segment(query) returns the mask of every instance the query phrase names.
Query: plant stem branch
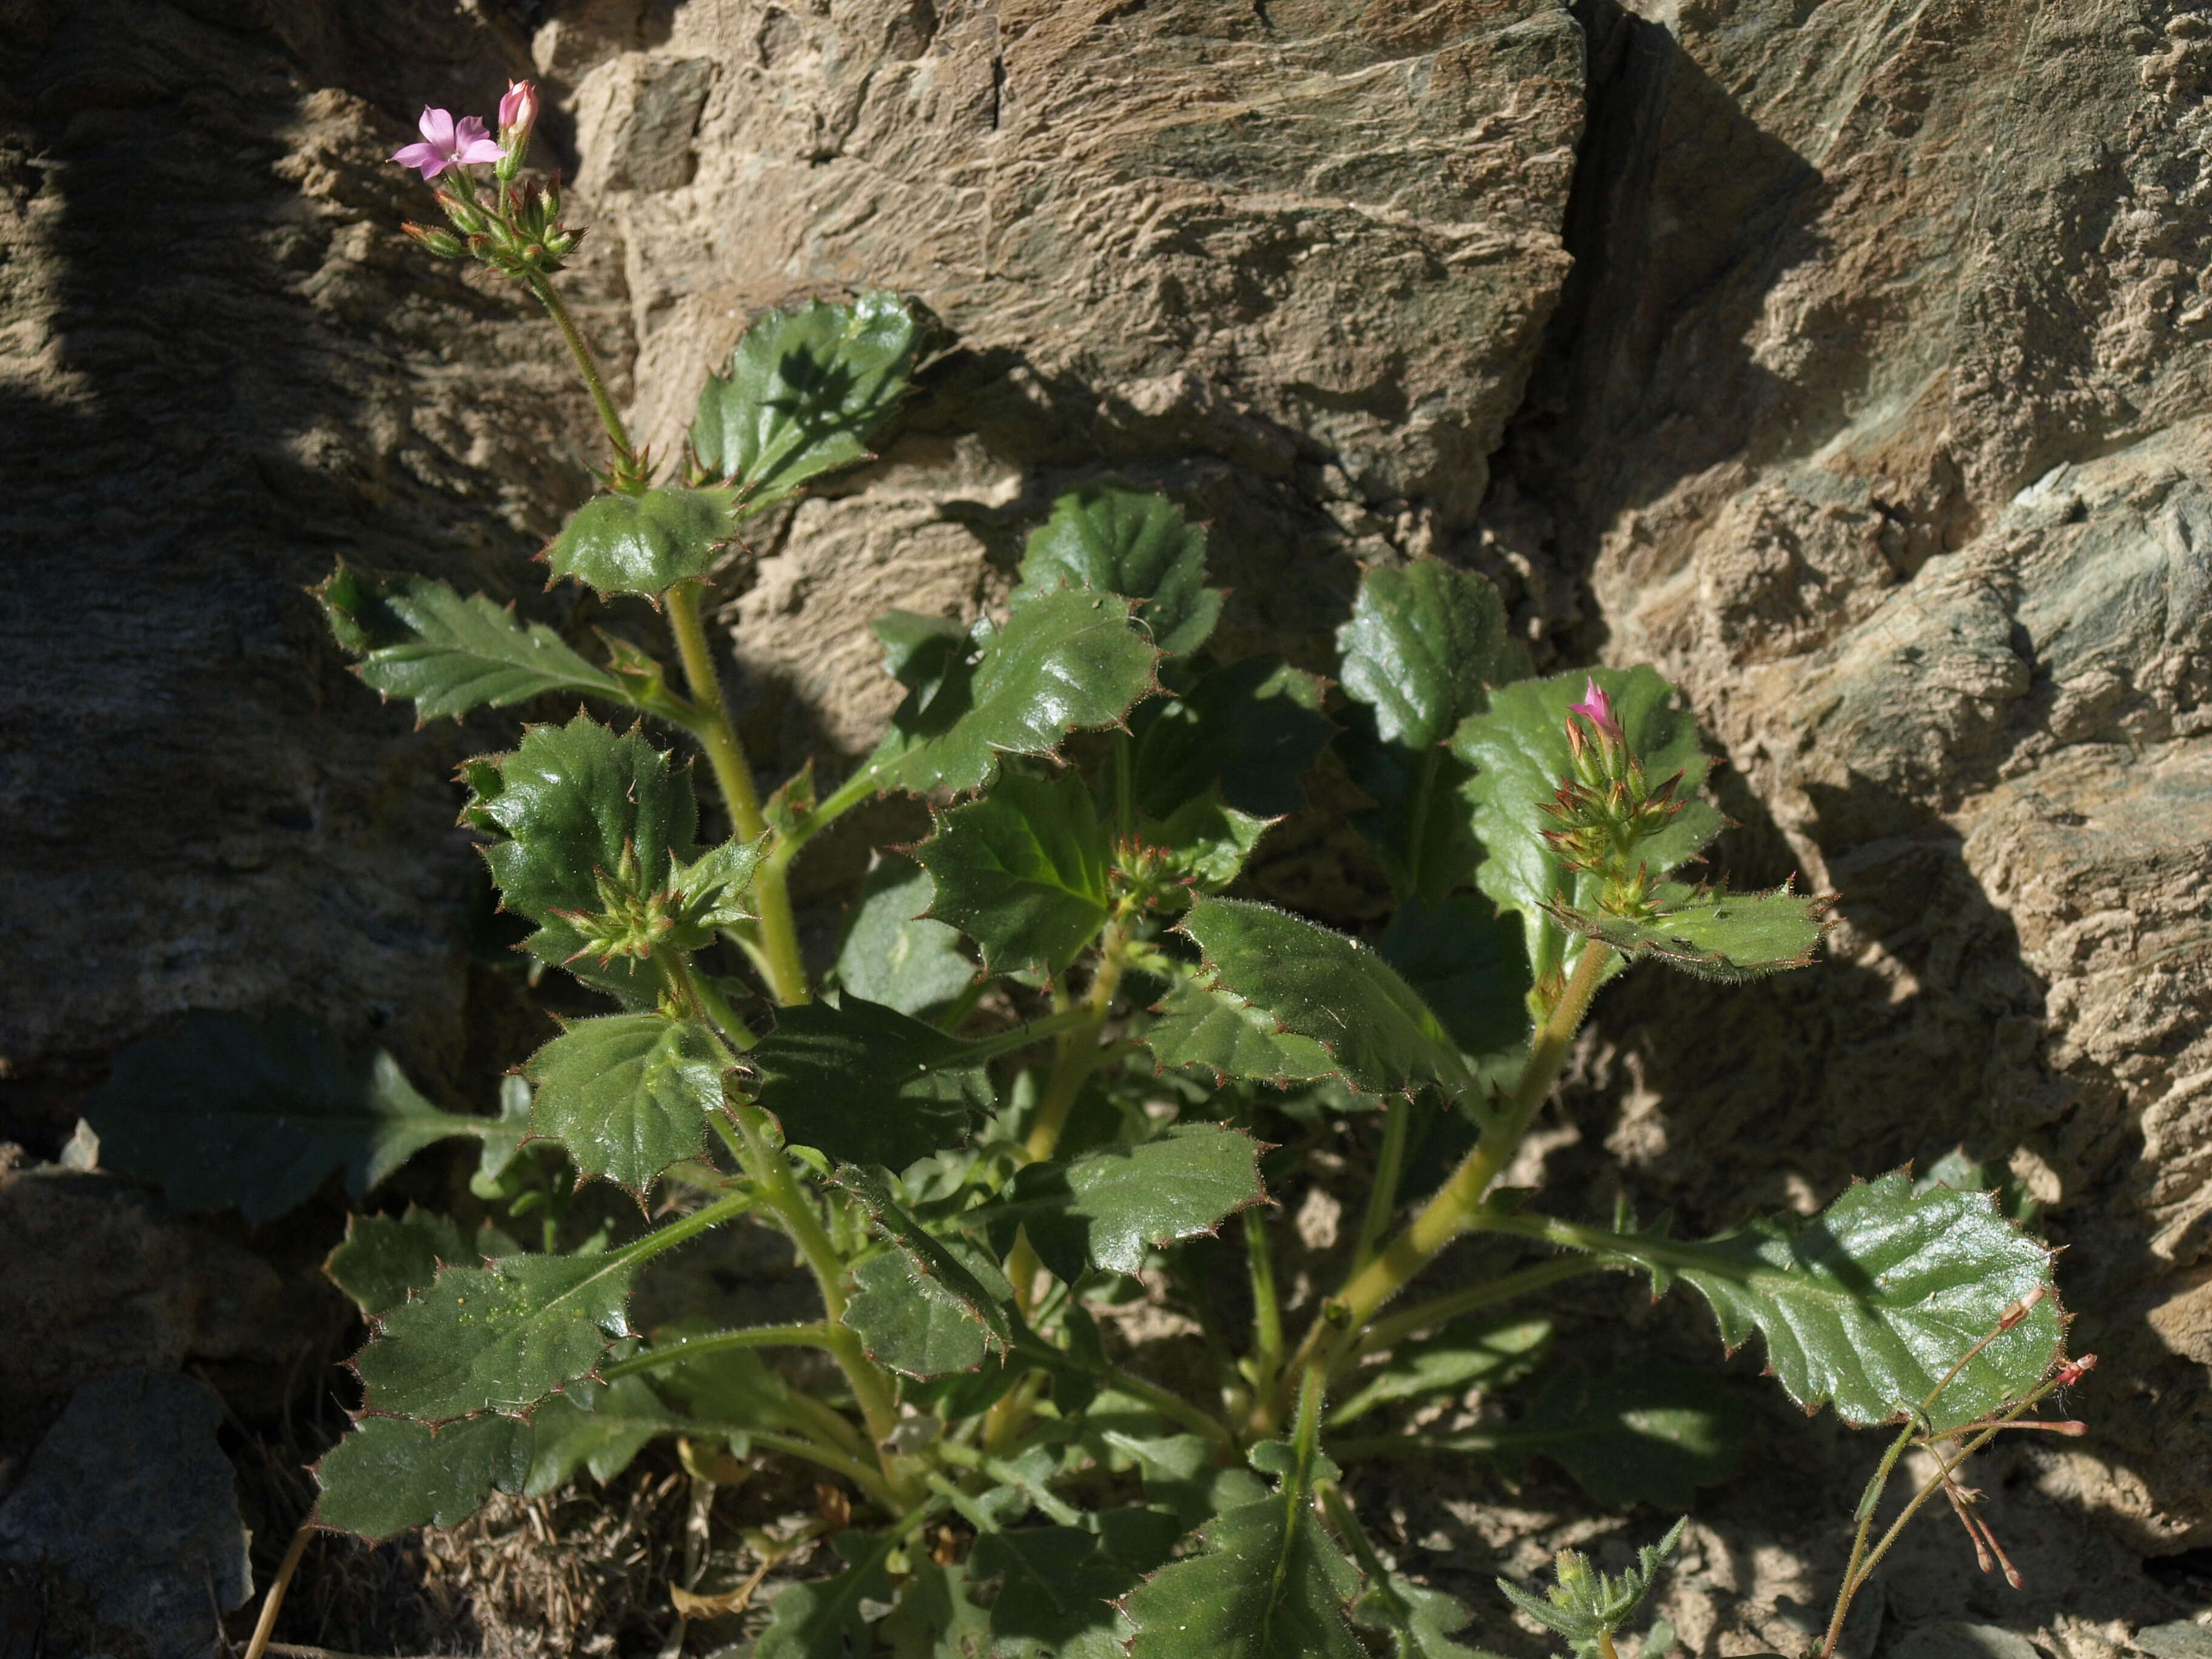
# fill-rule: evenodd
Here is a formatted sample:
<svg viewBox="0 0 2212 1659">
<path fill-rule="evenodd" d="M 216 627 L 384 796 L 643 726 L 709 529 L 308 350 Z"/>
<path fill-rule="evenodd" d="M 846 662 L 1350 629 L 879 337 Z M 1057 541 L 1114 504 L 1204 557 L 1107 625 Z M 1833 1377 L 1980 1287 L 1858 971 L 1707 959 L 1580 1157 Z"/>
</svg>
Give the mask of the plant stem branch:
<svg viewBox="0 0 2212 1659">
<path fill-rule="evenodd" d="M 1386 1109 L 1382 1144 L 1353 1257 L 1355 1271 L 1372 1258 L 1395 1212 L 1414 1103 L 1402 1095 L 1391 1099 Z"/>
<path fill-rule="evenodd" d="M 1253 1299 L 1257 1374 L 1253 1381 L 1255 1392 L 1263 1394 L 1272 1387 L 1283 1359 L 1284 1342 L 1279 1299 L 1274 1274 L 1264 1206 L 1253 1206 L 1242 1212 Z"/>
<path fill-rule="evenodd" d="M 1605 1263 L 1585 1256 L 1560 1256 L 1418 1304 L 1394 1316 L 1370 1325 L 1344 1358 L 1352 1364 L 1403 1340 L 1483 1308 L 1514 1299 L 1565 1279 L 1604 1270 Z"/>
<path fill-rule="evenodd" d="M 1462 1163 L 1409 1224 L 1380 1254 L 1357 1271 L 1314 1320 L 1273 1395 L 1255 1411 L 1254 1431 L 1268 1432 L 1283 1420 L 1297 1382 L 1326 1346 L 1332 1352 L 1323 1365 L 1329 1370 L 1376 1312 L 1454 1239 L 1484 1223 L 1484 1201 L 1488 1189 L 1511 1159 L 1564 1066 L 1573 1039 L 1614 955 L 1611 949 L 1593 940 L 1586 943 L 1573 974 L 1535 1034 L 1528 1057 L 1513 1095 Z"/>
<path fill-rule="evenodd" d="M 703 583 L 685 580 L 669 589 L 665 597 L 671 628 L 678 649 L 696 717 L 692 728 L 702 746 L 738 839 L 752 842 L 768 831 L 747 757 L 733 730 L 705 629 L 700 605 Z M 753 895 L 758 915 L 763 969 L 776 1001 L 784 1006 L 805 1002 L 809 995 L 787 882 L 788 862 L 771 852 L 755 875 Z"/>
<path fill-rule="evenodd" d="M 1024 1150 L 1029 1163 L 1042 1162 L 1052 1156 L 1082 1085 L 1103 1057 L 1099 1040 L 1122 975 L 1127 934 L 1127 918 L 1118 911 L 1104 929 L 1098 963 L 1078 1018 L 1061 1036 L 1059 1053 Z"/>
<path fill-rule="evenodd" d="M 616 452 L 617 475 L 624 471 L 635 459 L 623 421 L 609 392 L 592 354 L 561 296 L 547 277 L 532 272 L 522 279 L 556 324 L 573 356 Z"/>
<path fill-rule="evenodd" d="M 262 1659 L 268 1648 L 275 1624 L 288 1590 L 316 1528 L 311 1520 L 302 1522 L 292 1538 L 276 1572 L 265 1592 L 254 1630 L 246 1651 L 245 1659 Z"/>
<path fill-rule="evenodd" d="M 827 1326 L 817 1322 L 744 1328 L 690 1338 L 661 1347 L 649 1349 L 599 1368 L 600 1379 L 611 1382 L 622 1377 L 684 1363 L 714 1353 L 767 1346 L 809 1346 L 830 1350 L 836 1346 Z"/>
</svg>

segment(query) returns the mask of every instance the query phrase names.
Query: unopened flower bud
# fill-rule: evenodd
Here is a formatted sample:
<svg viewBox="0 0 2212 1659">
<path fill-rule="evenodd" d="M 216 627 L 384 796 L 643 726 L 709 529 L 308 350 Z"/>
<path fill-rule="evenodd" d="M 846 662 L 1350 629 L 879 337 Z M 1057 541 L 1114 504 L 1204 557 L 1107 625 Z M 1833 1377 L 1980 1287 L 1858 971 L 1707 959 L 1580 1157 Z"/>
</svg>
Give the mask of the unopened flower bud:
<svg viewBox="0 0 2212 1659">
<path fill-rule="evenodd" d="M 499 141 L 505 152 L 497 167 L 498 177 L 511 179 L 520 170 L 526 158 L 532 131 L 540 115 L 539 94 L 533 81 L 512 82 L 501 100 L 498 112 Z"/>
<path fill-rule="evenodd" d="M 456 258 L 466 257 L 467 250 L 459 238 L 448 231 L 408 222 L 400 227 L 404 233 L 431 253 L 444 258 Z"/>
</svg>

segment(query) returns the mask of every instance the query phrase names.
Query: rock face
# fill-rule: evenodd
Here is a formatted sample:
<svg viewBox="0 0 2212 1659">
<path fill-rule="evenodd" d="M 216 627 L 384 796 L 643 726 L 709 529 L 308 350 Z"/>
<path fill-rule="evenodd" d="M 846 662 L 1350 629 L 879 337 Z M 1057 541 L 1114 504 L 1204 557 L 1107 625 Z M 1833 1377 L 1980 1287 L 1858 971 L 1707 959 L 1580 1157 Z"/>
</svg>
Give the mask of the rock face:
<svg viewBox="0 0 2212 1659">
<path fill-rule="evenodd" d="M 1014 0 L 568 0 L 559 5 L 21 0 L 0 9 L 1 234 L 9 542 L 30 550 L 3 599 L 9 902 L 27 917 L 0 969 L 0 1040 L 33 1130 L 49 1135 L 106 1050 L 171 1009 L 295 1002 L 351 1037 L 375 1035 L 432 1085 L 455 1076 L 495 994 L 469 964 L 476 880 L 435 781 L 502 726 L 411 735 L 341 673 L 300 590 L 338 556 L 517 592 L 525 555 L 588 486 L 589 429 L 548 336 L 503 291 L 434 269 L 388 233 L 424 196 L 382 161 L 424 98 L 477 110 L 533 62 L 562 105 L 549 125 L 595 229 L 569 285 L 643 436 L 667 453 L 702 377 L 756 309 L 817 289 L 878 284 L 919 295 L 951 346 L 881 463 L 779 517 L 726 573 L 750 738 L 764 758 L 870 741 L 890 702 L 865 623 L 886 605 L 968 614 L 1001 592 L 1026 525 L 1068 483 L 1115 469 L 1208 517 L 1237 645 L 1264 636 L 1319 667 L 1361 563 L 1433 550 L 1493 572 L 1550 660 L 1650 659 L 1683 681 L 1723 750 L 1732 873 L 1836 890 L 1842 925 L 1822 969 L 1723 998 L 1644 975 L 1611 996 L 1579 1117 L 1627 1161 L 1635 1193 L 1712 1225 L 1958 1143 L 2012 1166 L 2048 1207 L 2081 1346 L 2101 1352 L 2092 1443 L 2051 1473 L 2159 1550 L 2212 1543 L 2212 651 L 2203 598 L 2212 580 L 2211 22 L 2172 0 L 1808 7 L 1783 0 L 1274 0 L 1264 6 Z"/>
</svg>

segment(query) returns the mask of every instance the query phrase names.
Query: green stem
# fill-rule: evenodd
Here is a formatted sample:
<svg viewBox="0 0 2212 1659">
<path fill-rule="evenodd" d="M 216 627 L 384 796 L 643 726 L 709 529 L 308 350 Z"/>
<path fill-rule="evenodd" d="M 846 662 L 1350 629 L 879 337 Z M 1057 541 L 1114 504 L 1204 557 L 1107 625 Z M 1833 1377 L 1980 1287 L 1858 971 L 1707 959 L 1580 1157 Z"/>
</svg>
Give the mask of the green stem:
<svg viewBox="0 0 2212 1659">
<path fill-rule="evenodd" d="M 1397 1315 L 1369 1326 L 1345 1358 L 1353 1364 L 1406 1338 L 1443 1324 L 1480 1309 L 1510 1300 L 1568 1279 L 1603 1270 L 1606 1264 L 1586 1256 L 1561 1256 L 1418 1304 Z"/>
<path fill-rule="evenodd" d="M 1283 1358 L 1284 1342 L 1279 1300 L 1273 1265 L 1265 1212 L 1258 1205 L 1242 1212 L 1254 1304 L 1256 1374 L 1254 1379 L 1255 1391 L 1263 1394 L 1272 1387 Z"/>
<path fill-rule="evenodd" d="M 665 597 L 671 627 L 681 658 L 696 716 L 693 729 L 703 748 L 739 840 L 754 842 L 768 831 L 748 759 L 734 732 L 705 629 L 701 606 L 703 583 L 685 580 L 669 589 Z M 754 890 L 765 969 L 772 994 L 784 1006 L 806 1002 L 809 995 L 788 891 L 787 863 L 771 852 L 755 875 Z"/>
<path fill-rule="evenodd" d="M 1099 960 L 1083 1004 L 1060 1039 L 1060 1047 L 1041 1103 L 1038 1117 L 1024 1146 L 1027 1160 L 1034 1164 L 1051 1158 L 1082 1086 L 1103 1056 L 1099 1040 L 1123 973 L 1127 924 L 1127 915 L 1118 912 L 1103 930 Z"/>
<path fill-rule="evenodd" d="M 709 1018 L 740 1050 L 749 1049 L 757 1042 L 757 1036 L 737 1013 L 710 977 L 702 972 L 691 975 L 691 989 Z"/>
<path fill-rule="evenodd" d="M 602 1367 L 599 1375 L 605 1382 L 690 1361 L 716 1352 L 768 1346 L 809 1346 L 828 1350 L 835 1346 L 827 1326 L 818 1323 L 750 1328 L 695 1337 L 647 1350 Z"/>
<path fill-rule="evenodd" d="M 1133 738 L 1126 730 L 1115 733 L 1113 746 L 1117 834 L 1124 838 L 1131 836 L 1134 830 Z"/>
<path fill-rule="evenodd" d="M 753 1445 L 795 1456 L 844 1476 L 886 1511 L 896 1513 L 905 1506 L 901 1492 L 883 1474 L 855 1458 L 800 1437 L 767 1431 L 750 1430 L 743 1431 Z"/>
<path fill-rule="evenodd" d="M 1075 1030 L 1089 1022 L 1090 1016 L 1087 1008 L 1079 1007 L 1061 1011 L 1002 1031 L 969 1041 L 959 1063 L 965 1066 L 1023 1049 L 1038 1042 Z"/>
<path fill-rule="evenodd" d="M 1557 1002 L 1537 1031 L 1515 1093 L 1483 1133 L 1476 1146 L 1431 1200 L 1384 1250 L 1355 1273 L 1314 1321 L 1273 1396 L 1255 1412 L 1254 1431 L 1270 1432 L 1289 1409 L 1291 1393 L 1325 1346 L 1332 1349 L 1324 1370 L 1334 1370 L 1337 1357 L 1355 1340 L 1374 1315 L 1456 1237 L 1487 1221 L 1483 1203 L 1489 1188 L 1510 1161 L 1564 1066 L 1574 1037 L 1614 955 L 1610 947 L 1589 941 Z"/>
<path fill-rule="evenodd" d="M 1237 1442 L 1229 1426 L 1175 1394 L 1111 1364 L 1081 1362 L 1048 1342 L 1024 1324 L 1015 1325 L 1015 1349 L 1048 1370 L 1081 1370 L 1107 1383 L 1115 1390 L 1140 1401 L 1155 1410 L 1222 1446 L 1233 1449 Z"/>
<path fill-rule="evenodd" d="M 608 1263 L 630 1267 L 651 1259 L 754 1207 L 758 1201 L 754 1193 L 741 1192 L 720 1199 L 607 1255 Z"/>
<path fill-rule="evenodd" d="M 621 416 L 610 394 L 592 353 L 557 290 L 544 276 L 531 272 L 522 280 L 553 319 L 571 352 L 616 452 L 617 475 L 623 472 L 635 462 L 635 453 Z"/>
<path fill-rule="evenodd" d="M 1361 1267 L 1372 1258 L 1395 1212 L 1413 1108 L 1412 1100 L 1401 1096 L 1393 1098 L 1386 1108 L 1383 1139 L 1353 1259 L 1354 1268 Z"/>
<path fill-rule="evenodd" d="M 808 1199 L 793 1178 L 787 1158 L 764 1139 L 757 1107 L 741 1102 L 733 1103 L 731 1113 L 738 1139 L 734 1148 L 759 1190 L 759 1199 L 775 1213 L 813 1272 L 826 1313 L 824 1344 L 844 1372 L 882 1460 L 885 1479 L 901 1486 L 888 1443 L 899 1418 L 894 1386 L 888 1376 L 865 1356 L 855 1333 L 841 1323 L 848 1304 L 843 1286 L 844 1266 Z"/>
</svg>

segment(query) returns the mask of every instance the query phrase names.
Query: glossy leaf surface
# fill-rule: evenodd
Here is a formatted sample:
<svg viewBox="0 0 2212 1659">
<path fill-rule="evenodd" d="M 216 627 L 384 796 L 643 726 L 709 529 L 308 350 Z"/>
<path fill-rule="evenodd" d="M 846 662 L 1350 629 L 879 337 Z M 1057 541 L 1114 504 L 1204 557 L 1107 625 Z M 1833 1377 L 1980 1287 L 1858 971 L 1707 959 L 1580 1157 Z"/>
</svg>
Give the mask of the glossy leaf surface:
<svg viewBox="0 0 2212 1659">
<path fill-rule="evenodd" d="M 994 1352 L 991 1335 L 969 1301 L 924 1271 L 904 1252 L 894 1251 L 865 1259 L 851 1273 L 856 1289 L 846 1309 L 842 1322 L 858 1333 L 868 1358 L 907 1376 L 923 1380 L 980 1370 Z"/>
<path fill-rule="evenodd" d="M 545 559 L 555 577 L 578 580 L 604 596 L 617 594 L 659 595 L 678 583 L 704 575 L 720 549 L 734 533 L 735 491 L 726 488 L 695 489 L 664 485 L 635 495 L 615 491 L 597 495 L 578 510 L 545 550 Z"/>
<path fill-rule="evenodd" d="M 811 302 L 793 311 L 771 311 L 751 321 L 734 349 L 726 375 L 712 376 L 702 389 L 689 437 L 703 470 L 738 486 L 740 513 L 757 512 L 781 501 L 817 476 L 868 459 L 868 441 L 890 418 L 907 391 L 922 337 L 914 313 L 896 295 L 877 290 L 848 303 Z"/>
<path fill-rule="evenodd" d="M 817 1002 L 779 1011 L 777 1025 L 745 1057 L 758 1078 L 757 1100 L 780 1120 L 788 1141 L 816 1147 L 836 1162 L 880 1163 L 897 1169 L 963 1141 L 993 1105 L 994 1093 L 983 1064 L 971 1057 L 972 1046 L 894 1010 L 848 994 L 837 1006 Z"/>
<path fill-rule="evenodd" d="M 1093 939 L 1108 916 L 1108 836 L 1081 778 L 1071 773 L 1048 781 L 1008 770 L 986 795 L 939 816 L 936 833 L 916 854 L 936 887 L 931 915 L 976 940 L 989 972 L 1051 975 L 1066 968 Z"/>
<path fill-rule="evenodd" d="M 1062 1164 L 1033 1164 L 1017 1175 L 1005 1204 L 992 1212 L 1007 1245 L 1014 1225 L 1024 1226 L 1040 1261 L 1071 1285 L 1090 1267 L 1126 1274 L 1138 1272 L 1147 1249 L 1213 1232 L 1224 1218 L 1266 1196 L 1258 1170 L 1258 1145 L 1243 1131 L 1212 1123 L 1173 1124 L 1146 1141 L 1093 1152 Z"/>
<path fill-rule="evenodd" d="M 1059 497 L 1046 524 L 1030 533 L 1011 603 L 1017 607 L 1066 588 L 1112 593 L 1140 602 L 1136 613 L 1163 654 L 1185 655 L 1204 642 L 1216 625 L 1223 600 L 1221 591 L 1206 586 L 1205 531 L 1186 522 L 1181 509 L 1165 497 L 1108 480 Z"/>
<path fill-rule="evenodd" d="M 1504 686 L 1492 695 L 1487 709 L 1464 720 L 1451 739 L 1454 754 L 1474 769 L 1462 793 L 1473 807 L 1474 829 L 1486 853 L 1475 878 L 1500 909 L 1520 912 L 1527 927 L 1532 970 L 1538 980 L 1562 967 L 1567 937 L 1544 910 L 1555 899 L 1587 911 L 1595 910 L 1596 878 L 1569 872 L 1542 831 L 1553 824 L 1541 805 L 1553 798 L 1573 763 L 1565 726 L 1568 712 L 1593 678 L 1610 699 L 1613 714 L 1653 785 L 1680 773 L 1684 809 L 1663 830 L 1638 844 L 1638 855 L 1658 878 L 1700 852 L 1722 826 L 1719 814 L 1697 795 L 1710 769 L 1692 714 L 1676 708 L 1674 688 L 1648 666 L 1624 670 L 1599 668 Z"/>
<path fill-rule="evenodd" d="M 448 1267 L 416 1298 L 387 1310 L 354 1363 L 364 1385 L 367 1408 L 435 1423 L 483 1412 L 520 1412 L 594 1370 L 610 1339 L 627 1334 L 623 1309 L 635 1269 L 622 1255 L 575 1256 L 504 1256 L 482 1267 Z"/>
<path fill-rule="evenodd" d="M 454 1421 L 437 1429 L 403 1417 L 365 1417 L 314 1468 L 321 1491 L 314 1516 L 324 1525 L 379 1541 L 420 1526 L 455 1526 L 479 1510 L 495 1490 L 520 1494 L 529 1480 L 532 1426 L 514 1418 L 489 1414 Z"/>
<path fill-rule="evenodd" d="M 939 674 L 918 684 L 892 716 L 891 728 L 866 766 L 880 785 L 925 793 L 941 789 L 963 793 L 983 787 L 995 775 L 1000 754 L 1049 755 L 1070 731 L 1113 726 L 1152 685 L 1158 653 L 1128 617 L 1126 601 L 1116 597 L 1070 590 L 1045 596 L 1018 608 L 975 654 L 948 654 Z"/>
<path fill-rule="evenodd" d="M 443 582 L 413 576 L 379 581 L 343 564 L 314 592 L 340 641 L 363 657 L 355 672 L 381 695 L 412 700 L 422 720 L 459 715 L 480 706 L 503 707 L 546 692 L 562 690 L 629 702 L 623 683 L 573 649 L 545 624 L 526 621 L 482 594 L 465 597 Z"/>
<path fill-rule="evenodd" d="M 1197 943 L 1222 988 L 1275 1019 L 1284 1030 L 1317 1043 L 1331 1055 L 1334 1069 L 1356 1088 L 1372 1093 L 1399 1092 L 1434 1079 L 1456 1090 L 1469 1086 L 1469 1075 L 1441 1020 L 1375 951 L 1361 942 L 1267 906 L 1210 897 L 1194 904 L 1182 927 Z"/>
<path fill-rule="evenodd" d="M 573 1020 L 529 1061 L 526 1074 L 537 1087 L 532 1110 L 533 1133 L 562 1144 L 580 1172 L 642 1193 L 670 1164 L 698 1156 L 706 1135 L 706 1115 L 721 1105 L 728 1058 L 711 1030 L 702 1023 L 641 1012 Z"/>
<path fill-rule="evenodd" d="M 1723 981 L 1749 981 L 1778 970 L 1804 966 L 1812 962 L 1825 927 L 1820 902 L 1784 889 L 1761 893 L 1720 892 L 1664 883 L 1651 895 L 1656 915 L 1638 921 L 1551 904 L 1547 912 L 1560 925 L 1633 957 L 1650 957 L 1698 977 Z"/>
<path fill-rule="evenodd" d="M 281 1016 L 264 1022 L 236 1013 L 193 1012 L 118 1053 L 108 1081 L 86 1109 L 86 1117 L 100 1137 L 102 1163 L 118 1173 L 160 1183 L 168 1204 L 183 1212 L 205 1212 L 236 1206 L 250 1223 L 266 1221 L 305 1202 L 333 1172 L 343 1171 L 347 1189 L 356 1198 L 383 1181 L 419 1149 L 449 1137 L 519 1139 L 516 1129 L 496 1120 L 441 1112 L 414 1089 L 390 1056 L 378 1050 L 363 1063 L 350 1060 L 320 1032 L 296 1017 Z"/>
<path fill-rule="evenodd" d="M 1202 1066 L 1219 1080 L 1229 1078 L 1284 1084 L 1334 1075 L 1337 1066 L 1329 1052 L 1314 1039 L 1279 1029 L 1273 1016 L 1198 977 L 1179 979 L 1160 1004 L 1157 1017 L 1143 1032 L 1143 1039 L 1163 1066 Z"/>
<path fill-rule="evenodd" d="M 347 1233 L 324 1265 L 326 1274 L 356 1304 L 365 1316 L 374 1316 L 404 1301 L 411 1291 L 428 1286 L 442 1265 L 476 1266 L 482 1259 L 450 1217 L 410 1205 L 403 1216 L 355 1215 L 349 1217 Z"/>
</svg>

